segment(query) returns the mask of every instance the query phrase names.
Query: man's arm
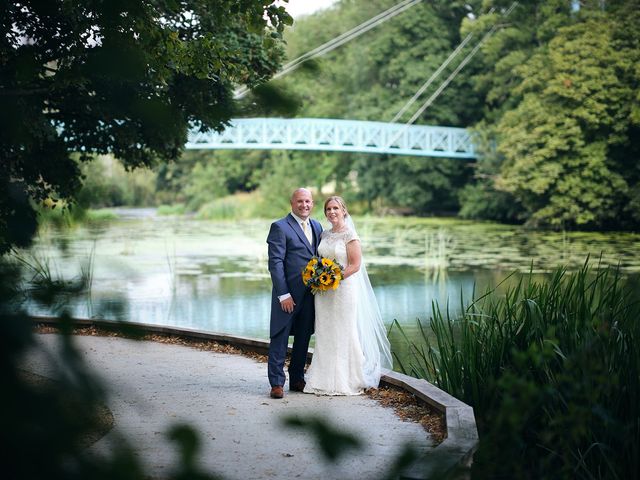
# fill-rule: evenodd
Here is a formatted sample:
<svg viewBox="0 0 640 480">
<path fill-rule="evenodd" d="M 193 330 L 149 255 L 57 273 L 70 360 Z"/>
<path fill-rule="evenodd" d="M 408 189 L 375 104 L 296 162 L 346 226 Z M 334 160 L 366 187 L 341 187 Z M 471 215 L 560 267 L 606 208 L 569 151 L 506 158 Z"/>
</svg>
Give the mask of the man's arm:
<svg viewBox="0 0 640 480">
<path fill-rule="evenodd" d="M 290 292 L 286 280 L 284 264 L 286 253 L 286 237 L 281 227 L 276 223 L 272 223 L 267 239 L 268 249 L 268 266 L 275 292 L 278 298 Z"/>
<path fill-rule="evenodd" d="M 295 303 L 291 295 L 287 284 L 284 266 L 284 262 L 286 254 L 286 237 L 282 229 L 277 223 L 273 223 L 267 238 L 268 247 L 269 269 L 276 294 L 278 297 L 282 310 L 288 313 L 292 313 L 295 307 Z"/>
</svg>

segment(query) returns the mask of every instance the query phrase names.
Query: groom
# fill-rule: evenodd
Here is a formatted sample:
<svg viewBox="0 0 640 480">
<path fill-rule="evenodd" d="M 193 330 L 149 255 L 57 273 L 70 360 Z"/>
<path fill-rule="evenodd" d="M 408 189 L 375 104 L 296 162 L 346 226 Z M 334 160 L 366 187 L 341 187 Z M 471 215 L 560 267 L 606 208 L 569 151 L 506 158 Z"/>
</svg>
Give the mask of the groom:
<svg viewBox="0 0 640 480">
<path fill-rule="evenodd" d="M 309 289 L 303 284 L 301 274 L 308 261 L 316 254 L 322 228 L 319 222 L 309 218 L 313 205 L 312 193 L 307 189 L 299 188 L 291 196 L 291 213 L 272 224 L 267 238 L 268 248 L 268 263 L 273 286 L 272 295 L 270 325 L 270 343 L 268 357 L 268 376 L 271 387 L 270 397 L 279 399 L 284 397 L 283 388 L 286 380 L 284 369 L 289 336 L 293 335 L 294 339 L 289 368 L 289 388 L 293 391 L 302 391 L 305 385 L 304 372 L 309 343 L 314 327 L 314 299 Z"/>
</svg>

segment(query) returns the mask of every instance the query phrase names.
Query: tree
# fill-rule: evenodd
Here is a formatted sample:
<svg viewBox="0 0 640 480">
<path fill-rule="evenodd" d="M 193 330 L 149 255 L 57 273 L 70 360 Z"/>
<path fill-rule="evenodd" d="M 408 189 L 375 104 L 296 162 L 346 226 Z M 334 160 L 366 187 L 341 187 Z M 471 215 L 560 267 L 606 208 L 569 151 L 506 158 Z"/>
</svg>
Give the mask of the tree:
<svg viewBox="0 0 640 480">
<path fill-rule="evenodd" d="M 384 199 L 387 203 L 400 208 L 405 212 L 417 215 L 450 214 L 457 211 L 459 207 L 456 192 L 464 182 L 470 170 L 464 160 L 439 158 L 407 157 L 391 155 L 380 158 L 363 157 L 356 164 L 358 174 L 359 198 L 366 201 L 371 207 L 375 201 Z"/>
<path fill-rule="evenodd" d="M 189 127 L 221 130 L 234 112 L 233 90 L 236 85 L 257 86 L 267 79 L 276 71 L 282 56 L 281 33 L 292 18 L 271 0 L 149 0 L 134 2 L 123 0 L 98 1 L 48 0 L 28 0 L 16 2 L 3 0 L 0 4 L 0 160 L 0 253 L 15 245 L 27 245 L 36 227 L 36 216 L 32 203 L 47 199 L 72 199 L 82 182 L 79 163 L 88 161 L 93 154 L 114 154 L 128 169 L 174 159 L 181 153 Z"/>
<path fill-rule="evenodd" d="M 601 227 L 617 223 L 629 198 L 629 186 L 626 176 L 633 181 L 626 157 L 634 141 L 628 136 L 632 128 L 632 107 L 637 88 L 633 75 L 640 53 L 637 47 L 633 48 L 616 38 L 619 25 L 609 16 L 598 13 L 577 24 L 560 29 L 552 40 L 517 71 L 522 80 L 518 88 L 524 97 L 516 108 L 506 113 L 497 125 L 499 140 L 498 150 L 504 158 L 498 185 L 518 198 L 529 212 L 530 223 L 557 226 Z"/>
<path fill-rule="evenodd" d="M 473 80 L 475 91 L 485 104 L 484 118 L 476 124 L 475 130 L 490 134 L 493 138 L 483 144 L 473 184 L 466 187 L 461 196 L 461 214 L 469 217 L 516 221 L 525 221 L 529 224 L 558 228 L 632 228 L 639 225 L 637 211 L 640 171 L 637 159 L 640 153 L 638 76 L 640 21 L 636 0 L 613 2 L 584 1 L 573 11 L 572 3 L 562 0 L 519 2 L 507 17 L 500 16 L 513 4 L 510 0 L 493 2 L 494 10 L 463 24 L 463 32 L 480 33 L 490 22 L 501 26 L 485 43 L 474 61 L 476 68 Z"/>
<path fill-rule="evenodd" d="M 476 5 L 481 2 L 423 2 L 319 59 L 315 69 L 299 70 L 278 81 L 301 100 L 300 115 L 311 117 L 390 121 L 447 57 L 460 41 L 459 25 L 468 12 L 469 4 Z M 341 181 L 342 194 L 350 198 L 363 200 L 370 206 L 408 207 L 416 213 L 431 213 L 435 210 L 452 212 L 457 209 L 457 190 L 467 177 L 467 171 L 459 160 L 416 158 L 404 158 L 340 154 L 327 154 L 326 159 L 333 158 L 335 180 L 347 179 L 349 172 L 340 171 L 346 164 L 358 173 L 356 182 Z M 389 0 L 339 2 L 334 8 L 300 20 L 286 36 L 289 58 L 295 58 L 387 9 L 396 2 Z M 467 94 L 471 87 L 463 79 L 455 81 L 419 119 L 417 124 L 463 126 L 477 120 L 481 105 L 475 97 Z M 399 121 L 406 121 L 419 106 L 438 86 L 437 81 Z M 438 80 L 443 80 L 453 68 L 449 68 Z"/>
</svg>

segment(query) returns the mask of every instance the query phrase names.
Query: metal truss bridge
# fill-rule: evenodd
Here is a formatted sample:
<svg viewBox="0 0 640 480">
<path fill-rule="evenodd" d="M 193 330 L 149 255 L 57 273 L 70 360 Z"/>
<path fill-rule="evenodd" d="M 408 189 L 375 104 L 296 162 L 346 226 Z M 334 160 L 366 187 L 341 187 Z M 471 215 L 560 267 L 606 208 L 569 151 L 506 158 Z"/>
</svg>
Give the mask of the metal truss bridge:
<svg viewBox="0 0 640 480">
<path fill-rule="evenodd" d="M 190 132 L 186 149 L 274 149 L 353 152 L 467 159 L 474 159 L 476 156 L 469 132 L 462 128 L 431 126 L 421 126 L 379 122 L 308 118 L 292 119 L 266 118 L 255 118 L 251 119 L 234 119 L 222 133 L 212 132 L 202 133 L 195 131 Z"/>
</svg>

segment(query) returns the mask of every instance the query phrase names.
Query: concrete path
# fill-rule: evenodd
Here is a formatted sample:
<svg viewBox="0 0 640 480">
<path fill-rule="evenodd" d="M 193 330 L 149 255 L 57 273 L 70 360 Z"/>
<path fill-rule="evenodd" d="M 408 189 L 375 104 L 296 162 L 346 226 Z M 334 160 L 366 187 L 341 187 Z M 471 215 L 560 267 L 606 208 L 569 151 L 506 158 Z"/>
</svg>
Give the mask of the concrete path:
<svg viewBox="0 0 640 480">
<path fill-rule="evenodd" d="M 214 353 L 183 346 L 110 337 L 76 336 L 76 344 L 88 363 L 110 388 L 109 406 L 115 418 L 115 429 L 92 447 L 99 450 L 109 449 L 120 433 L 125 435 L 138 452 L 149 473 L 156 478 L 166 476 L 175 462 L 175 447 L 166 439 L 165 432 L 175 423 L 189 423 L 201 433 L 202 448 L 199 456 L 203 468 L 226 479 L 323 478 L 375 479 L 382 476 L 400 446 L 409 441 L 426 453 L 432 449 L 430 437 L 419 424 L 401 421 L 390 408 L 386 408 L 367 396 L 345 397 L 323 397 L 286 391 L 283 400 L 270 400 L 265 364 L 240 355 Z M 335 466 L 324 463 L 308 433 L 284 427 L 280 421 L 285 415 L 323 415 L 334 425 L 356 434 L 366 442 L 365 450 L 348 456 Z M 44 377 L 51 371 L 49 358 L 35 351 L 26 358 L 25 368 Z M 54 333 L 36 336 L 49 351 L 56 352 L 59 338 Z"/>
</svg>

